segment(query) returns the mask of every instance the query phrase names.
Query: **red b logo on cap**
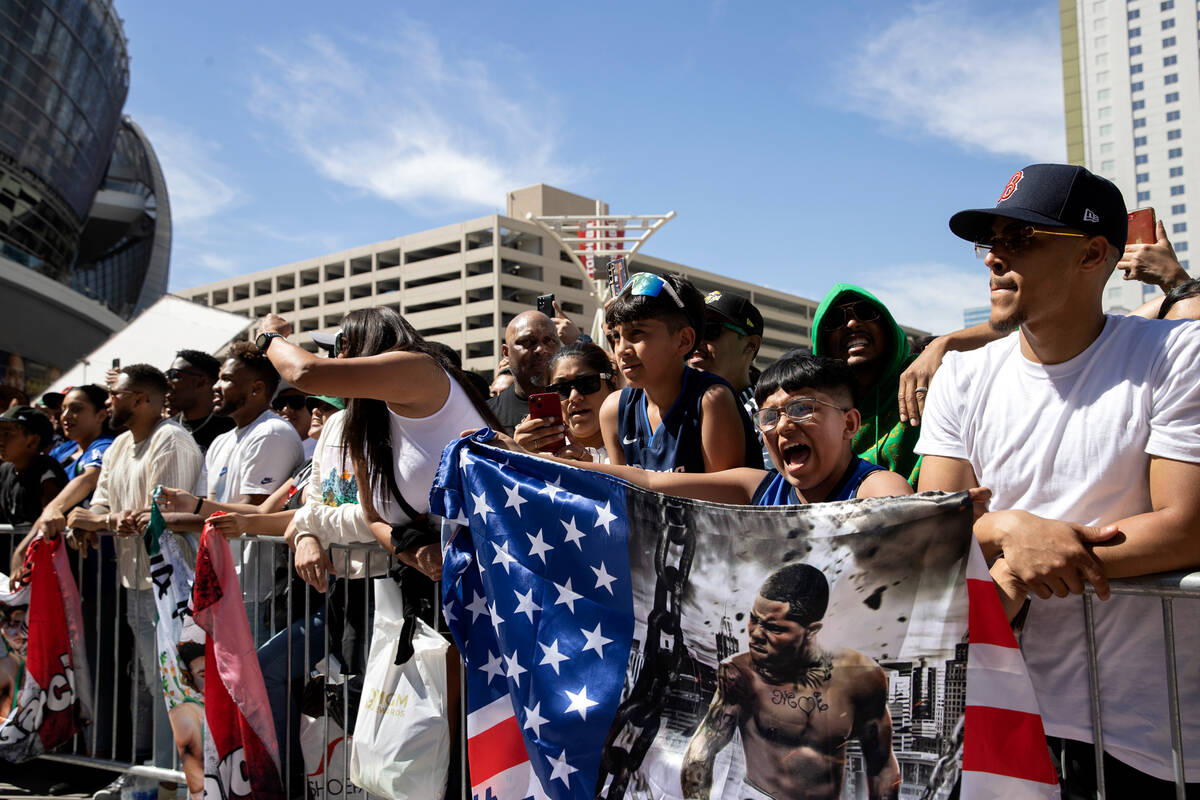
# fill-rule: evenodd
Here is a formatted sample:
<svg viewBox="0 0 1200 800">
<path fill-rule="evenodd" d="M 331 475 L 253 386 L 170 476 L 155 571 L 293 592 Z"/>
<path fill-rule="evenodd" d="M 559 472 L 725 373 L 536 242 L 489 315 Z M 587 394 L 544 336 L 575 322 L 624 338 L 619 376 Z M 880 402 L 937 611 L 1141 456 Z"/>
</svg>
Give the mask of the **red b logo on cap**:
<svg viewBox="0 0 1200 800">
<path fill-rule="evenodd" d="M 1023 177 L 1023 171 L 1017 171 L 1009 180 L 997 202 L 1001 202 L 1007 200 L 1015 191 L 1019 183 Z"/>
</svg>

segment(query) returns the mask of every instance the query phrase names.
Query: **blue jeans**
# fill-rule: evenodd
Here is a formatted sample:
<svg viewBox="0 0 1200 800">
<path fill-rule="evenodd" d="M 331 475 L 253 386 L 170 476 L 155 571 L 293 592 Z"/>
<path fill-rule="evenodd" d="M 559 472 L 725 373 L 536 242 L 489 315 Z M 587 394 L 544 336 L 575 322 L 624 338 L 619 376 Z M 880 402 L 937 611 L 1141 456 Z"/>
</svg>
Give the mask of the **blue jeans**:
<svg viewBox="0 0 1200 800">
<path fill-rule="evenodd" d="M 325 630 L 324 609 L 315 612 L 307 622 L 301 620 L 276 634 L 258 650 L 259 661 L 272 714 L 281 757 L 285 760 L 285 769 L 300 770 L 299 774 L 303 774 L 299 737 L 299 705 L 296 692 L 291 691 L 288 679 L 288 664 L 291 664 L 291 680 L 302 685 L 306 682 L 313 668 L 325 655 Z M 305 660 L 306 627 L 308 632 L 308 658 Z M 291 634 L 290 647 L 288 640 L 289 630 Z"/>
</svg>

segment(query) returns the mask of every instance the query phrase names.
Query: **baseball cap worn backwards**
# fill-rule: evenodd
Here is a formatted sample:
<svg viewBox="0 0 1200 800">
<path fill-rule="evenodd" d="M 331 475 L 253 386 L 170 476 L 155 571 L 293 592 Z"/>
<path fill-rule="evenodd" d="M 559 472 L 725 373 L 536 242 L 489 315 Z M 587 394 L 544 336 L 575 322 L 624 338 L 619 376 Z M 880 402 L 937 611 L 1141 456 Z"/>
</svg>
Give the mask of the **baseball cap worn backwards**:
<svg viewBox="0 0 1200 800">
<path fill-rule="evenodd" d="M 1017 171 L 1006 184 L 994 208 L 965 210 L 954 214 L 949 221 L 950 228 L 956 236 L 974 242 L 986 241 L 991 237 L 993 221 L 998 218 L 1010 219 L 1048 228 L 1066 228 L 1093 236 L 1102 236 L 1119 250 L 1124 248 L 1128 231 L 1128 218 L 1125 204 L 1119 189 L 1114 184 L 1082 167 L 1062 164 L 1034 164 Z"/>
<path fill-rule="evenodd" d="M 705 297 L 705 304 L 706 312 L 714 313 L 725 320 L 745 331 L 747 335 L 762 335 L 764 330 L 764 323 L 762 315 L 754 305 L 746 298 L 736 294 L 714 290 Z"/>
</svg>

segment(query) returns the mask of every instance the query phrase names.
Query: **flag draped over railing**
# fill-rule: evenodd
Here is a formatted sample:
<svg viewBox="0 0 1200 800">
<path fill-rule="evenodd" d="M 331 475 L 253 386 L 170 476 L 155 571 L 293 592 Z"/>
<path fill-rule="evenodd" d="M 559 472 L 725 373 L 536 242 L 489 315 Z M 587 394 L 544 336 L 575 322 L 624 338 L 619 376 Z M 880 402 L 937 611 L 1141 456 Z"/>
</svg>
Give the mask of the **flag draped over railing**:
<svg viewBox="0 0 1200 800">
<path fill-rule="evenodd" d="M 284 798 L 278 747 L 270 708 L 229 544 L 211 524 L 205 523 L 197 558 L 192 601 L 195 620 L 206 633 L 205 649 L 206 669 L 204 701 L 208 735 L 204 741 L 205 795 L 230 800 L 237 798 L 272 800 Z"/>
<path fill-rule="evenodd" d="M 1026 671 L 1016 649 L 998 655 L 973 635 L 968 645 L 968 564 L 973 549 L 970 505 L 964 493 L 773 508 L 727 506 L 658 495 L 602 474 L 488 447 L 486 430 L 447 447 L 435 482 L 430 508 L 458 526 L 446 547 L 442 585 L 445 615 L 466 663 L 470 775 L 475 798 L 702 797 L 895 796 L 945 798 L 962 775 L 963 797 L 1049 798 L 1058 795 Z M 981 561 L 971 567 L 971 623 L 1008 628 Z M 1001 679 L 1009 699 L 974 690 Z"/>
<path fill-rule="evenodd" d="M 39 536 L 30 545 L 31 578 L 28 586 L 17 591 L 0 593 L 5 639 L 14 651 L 5 657 L 24 659 L 23 675 L 13 708 L 0 726 L 0 759 L 21 762 L 52 751 L 83 731 L 91 720 L 91 683 L 87 665 L 80 597 L 71 572 L 63 537 L 48 540 Z M 24 644 L 25 653 L 16 652 Z"/>
</svg>

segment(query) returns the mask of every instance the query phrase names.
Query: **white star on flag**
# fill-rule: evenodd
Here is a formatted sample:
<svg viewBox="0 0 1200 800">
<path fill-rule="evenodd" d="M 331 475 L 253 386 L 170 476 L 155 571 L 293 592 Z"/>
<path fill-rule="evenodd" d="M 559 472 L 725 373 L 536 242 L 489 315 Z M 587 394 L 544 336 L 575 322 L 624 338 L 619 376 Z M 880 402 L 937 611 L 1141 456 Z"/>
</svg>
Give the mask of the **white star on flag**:
<svg viewBox="0 0 1200 800">
<path fill-rule="evenodd" d="M 553 584 L 558 591 L 558 597 L 555 602 L 555 605 L 562 604 L 566 604 L 573 614 L 575 610 L 573 604 L 575 600 L 582 598 L 583 596 L 573 591 L 572 587 L 571 578 L 568 578 L 564 586 L 552 581 Z"/>
<path fill-rule="evenodd" d="M 595 588 L 598 589 L 602 587 L 609 591 L 610 595 L 614 594 L 611 585 L 618 579 L 607 572 L 603 560 L 599 568 L 593 567 L 589 568 L 595 573 L 597 580 Z"/>
<path fill-rule="evenodd" d="M 610 638 L 603 636 L 599 622 L 593 631 L 588 631 L 581 628 L 580 632 L 585 636 L 586 642 L 581 651 L 594 650 L 603 660 L 603 645 L 613 642 Z"/>
<path fill-rule="evenodd" d="M 610 523 L 618 518 L 611 512 L 611 501 L 608 501 L 602 509 L 596 504 L 598 518 L 594 527 L 604 527 L 607 534 L 611 534 Z"/>
<path fill-rule="evenodd" d="M 469 527 L 469 518 L 465 516 L 461 508 L 456 510 L 456 516 L 448 521 L 451 523 L 463 527 Z"/>
<path fill-rule="evenodd" d="M 529 501 L 519 496 L 519 484 L 513 484 L 511 490 L 507 487 L 504 488 L 507 498 L 505 505 L 506 509 L 510 507 L 514 508 L 519 518 L 521 515 L 520 505 Z"/>
<path fill-rule="evenodd" d="M 559 662 L 570 660 L 569 657 L 560 653 L 558 649 L 558 641 L 557 638 L 548 646 L 538 641 L 539 646 L 543 649 L 544 655 L 539 665 L 544 665 L 549 664 L 554 670 L 556 674 L 559 674 Z"/>
<path fill-rule="evenodd" d="M 476 621 L 479 615 L 484 614 L 490 614 L 487 606 L 485 597 L 476 593 L 473 600 L 466 608 L 472 613 L 472 625 Z"/>
<path fill-rule="evenodd" d="M 483 493 L 477 494 L 471 493 L 474 503 L 474 509 L 473 513 L 479 515 L 486 526 L 487 521 L 487 513 L 495 511 L 489 506 Z"/>
<path fill-rule="evenodd" d="M 497 604 L 493 602 L 488 610 L 492 620 L 492 624 L 497 637 L 499 636 L 499 626 L 506 621 L 504 619 L 499 613 L 497 609 Z"/>
<path fill-rule="evenodd" d="M 501 663 L 501 659 L 488 651 L 488 660 L 487 664 L 479 668 L 483 671 L 488 674 L 488 684 L 496 677 L 502 677 L 504 673 Z"/>
<path fill-rule="evenodd" d="M 467 448 L 464 447 L 460 452 L 459 463 L 461 469 L 466 469 L 473 463 L 469 456 L 469 452 Z"/>
<path fill-rule="evenodd" d="M 548 494 L 551 501 L 553 501 L 558 493 L 562 492 L 561 485 L 561 477 L 557 477 L 553 483 L 546 483 L 543 489 L 539 490 L 538 494 Z"/>
<path fill-rule="evenodd" d="M 513 679 L 519 688 L 520 682 L 520 675 L 528 670 L 520 665 L 517 659 L 517 650 L 514 650 L 513 656 L 503 656 L 507 664 L 506 677 Z"/>
<path fill-rule="evenodd" d="M 545 553 L 556 548 L 551 545 L 547 544 L 544 539 L 542 530 L 539 529 L 536 535 L 525 534 L 529 539 L 531 544 L 529 554 L 530 558 L 535 556 L 540 557 L 544 565 L 546 562 Z"/>
<path fill-rule="evenodd" d="M 514 613 L 525 613 L 531 623 L 533 622 L 533 612 L 543 610 L 532 598 L 533 588 L 529 588 L 524 595 L 514 590 L 518 603 Z"/>
<path fill-rule="evenodd" d="M 564 713 L 568 713 L 572 711 L 577 711 L 585 721 L 587 710 L 599 703 L 596 701 L 590 700 L 587 696 L 587 688 L 585 684 L 578 693 L 573 693 L 569 690 L 565 690 L 565 693 L 571 701 Z"/>
<path fill-rule="evenodd" d="M 582 551 L 582 546 L 579 542 L 584 538 L 585 534 L 576 527 L 574 515 L 569 522 L 559 520 L 566 531 L 563 543 L 574 542 L 579 550 Z"/>
<path fill-rule="evenodd" d="M 550 721 L 540 715 L 540 701 L 532 707 L 524 707 L 526 719 L 523 729 L 533 729 L 534 735 L 540 737 L 540 726 L 544 723 Z"/>
<path fill-rule="evenodd" d="M 493 565 L 500 564 L 505 570 L 506 574 L 511 574 L 510 569 L 510 564 L 517 563 L 515 558 L 508 552 L 508 542 L 503 542 L 500 546 L 492 545 L 496 553 L 492 563 Z"/>
<path fill-rule="evenodd" d="M 457 617 L 453 610 L 454 603 L 448 603 L 443 606 L 442 611 L 444 618 L 448 625 L 456 621 Z"/>
<path fill-rule="evenodd" d="M 552 766 L 551 781 L 558 779 L 570 786 L 569 775 L 579 770 L 566 763 L 565 747 L 557 759 L 546 756 Z"/>
</svg>

